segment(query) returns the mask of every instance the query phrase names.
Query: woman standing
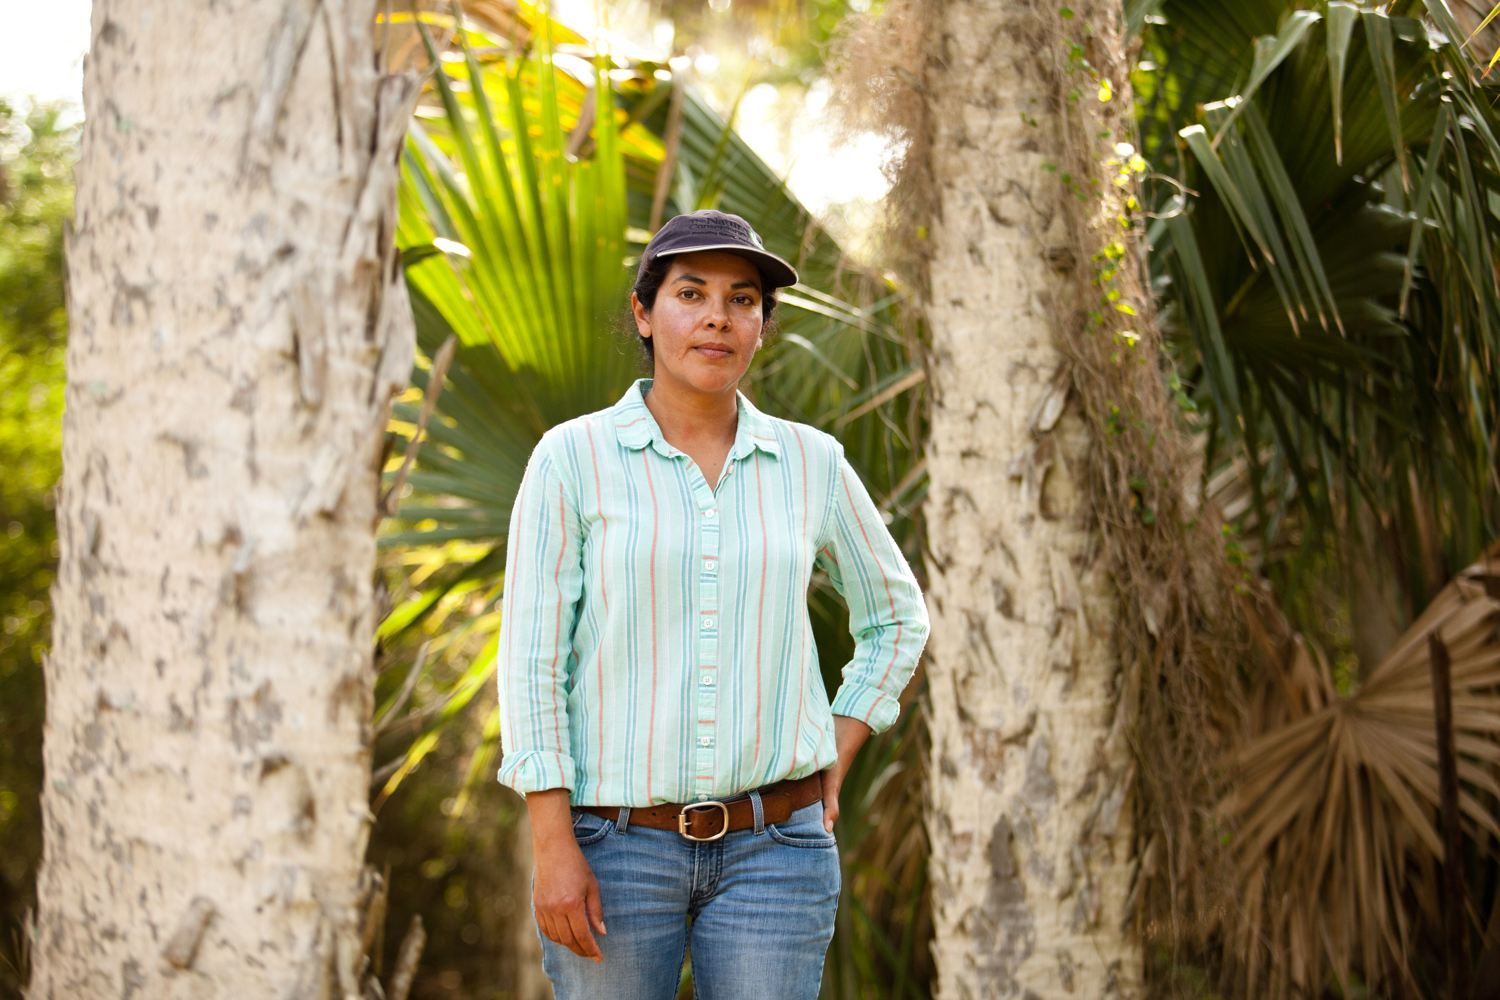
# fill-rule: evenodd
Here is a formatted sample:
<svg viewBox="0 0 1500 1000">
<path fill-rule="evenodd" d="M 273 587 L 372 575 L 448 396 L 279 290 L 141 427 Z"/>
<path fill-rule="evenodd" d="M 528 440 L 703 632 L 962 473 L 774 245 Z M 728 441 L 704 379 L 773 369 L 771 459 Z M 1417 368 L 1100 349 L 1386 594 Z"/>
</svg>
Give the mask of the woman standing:
<svg viewBox="0 0 1500 1000">
<path fill-rule="evenodd" d="M 632 294 L 633 317 L 654 369 L 609 409 L 564 423 L 545 434 L 532 455 L 512 512 L 499 658 L 503 758 L 499 779 L 526 796 L 535 842 L 533 905 L 544 948 L 544 966 L 559 1000 L 672 1000 L 689 944 L 696 994 L 706 1000 L 816 998 L 841 886 L 834 830 L 841 780 L 866 737 L 891 725 L 928 633 L 927 617 L 918 585 L 837 440 L 812 428 L 762 414 L 738 390 L 776 304 L 775 290 L 798 279 L 739 216 L 704 210 L 670 220 L 647 245 Z M 856 650 L 831 706 L 822 683 L 806 600 L 813 566 L 822 566 L 848 602 Z"/>
</svg>

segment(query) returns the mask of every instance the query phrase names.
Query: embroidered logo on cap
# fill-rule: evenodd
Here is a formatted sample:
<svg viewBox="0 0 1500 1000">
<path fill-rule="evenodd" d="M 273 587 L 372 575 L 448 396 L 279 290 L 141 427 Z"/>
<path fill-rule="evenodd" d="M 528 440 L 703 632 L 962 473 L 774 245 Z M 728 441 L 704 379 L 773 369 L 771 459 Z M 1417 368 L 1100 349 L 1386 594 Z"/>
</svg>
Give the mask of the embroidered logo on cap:
<svg viewBox="0 0 1500 1000">
<path fill-rule="evenodd" d="M 723 215 L 712 216 L 691 214 L 677 217 L 683 220 L 679 225 L 689 233 L 695 235 L 707 235 L 720 238 L 743 240 L 749 237 L 753 238 L 754 234 L 746 224 L 736 218 Z"/>
</svg>

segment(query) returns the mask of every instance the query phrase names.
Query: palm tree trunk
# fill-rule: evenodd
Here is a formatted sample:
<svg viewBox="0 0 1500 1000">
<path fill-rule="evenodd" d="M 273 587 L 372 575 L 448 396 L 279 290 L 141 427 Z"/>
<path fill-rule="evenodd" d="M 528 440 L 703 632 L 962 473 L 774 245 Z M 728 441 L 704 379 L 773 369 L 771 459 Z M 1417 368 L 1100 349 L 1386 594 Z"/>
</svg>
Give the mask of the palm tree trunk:
<svg viewBox="0 0 1500 1000">
<path fill-rule="evenodd" d="M 1130 766 L 1112 631 L 1115 599 L 1088 491 L 1091 431 L 1081 414 L 1064 349 L 1067 336 L 1095 306 L 1081 299 L 1079 278 L 1095 251 L 1080 220 L 1087 177 L 1064 177 L 1078 149 L 1106 148 L 1081 122 L 1100 108 L 1099 82 L 1070 63 L 1059 6 L 1043 1 L 930 0 L 926 14 L 925 167 L 932 198 L 927 261 L 933 402 L 926 517 L 933 633 L 928 648 L 932 739 L 930 828 L 938 997 L 1089 997 L 1138 995 L 1142 955 L 1125 928 L 1131 872 Z M 1120 54 L 1119 11 L 1104 3 L 1076 3 L 1067 33 L 1084 41 L 1095 67 Z"/>
<path fill-rule="evenodd" d="M 414 77 L 381 75 L 374 56 L 375 0 L 268 0 L 230 4 L 184 4 L 161 0 L 96 0 L 85 82 L 86 120 L 69 252 L 70 330 L 53 649 L 46 670 L 44 845 L 30 995 L 37 998 L 228 997 L 244 1000 L 360 995 L 362 862 L 368 835 L 369 729 L 372 688 L 374 530 L 381 450 L 391 392 L 405 383 L 414 356 L 410 314 L 393 246 L 396 158 L 417 88 Z"/>
</svg>

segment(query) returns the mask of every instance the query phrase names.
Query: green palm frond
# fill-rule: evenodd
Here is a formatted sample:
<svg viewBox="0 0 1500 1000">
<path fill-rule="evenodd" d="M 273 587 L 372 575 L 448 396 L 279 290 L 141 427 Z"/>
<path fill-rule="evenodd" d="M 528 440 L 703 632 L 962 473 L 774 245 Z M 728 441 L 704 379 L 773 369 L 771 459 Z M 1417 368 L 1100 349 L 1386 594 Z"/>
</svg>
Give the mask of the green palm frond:
<svg viewBox="0 0 1500 1000">
<path fill-rule="evenodd" d="M 1256 492 L 1268 498 L 1291 488 L 1308 523 L 1330 524 L 1349 502 L 1388 502 L 1383 487 L 1412 467 L 1426 477 L 1451 474 L 1471 485 L 1465 524 L 1444 556 L 1449 565 L 1463 565 L 1497 526 L 1499 494 L 1476 463 L 1495 424 L 1499 301 L 1493 276 L 1491 185 L 1497 180 L 1494 113 L 1467 73 L 1446 73 L 1458 58 L 1451 44 L 1435 44 L 1419 20 L 1332 3 L 1319 24 L 1316 11 L 1295 12 L 1309 22 L 1296 46 L 1285 50 L 1286 28 L 1244 46 L 1238 20 L 1219 30 L 1200 0 L 1171 0 L 1161 8 L 1167 23 L 1148 30 L 1147 52 L 1159 52 L 1162 63 L 1146 77 L 1145 130 L 1155 129 L 1161 101 L 1183 122 L 1181 140 L 1158 145 L 1158 170 L 1176 169 L 1201 193 L 1156 241 L 1153 268 L 1166 276 L 1193 346 L 1182 366 L 1217 405 L 1217 429 L 1235 451 L 1258 454 L 1258 442 L 1275 441 L 1285 454 L 1285 483 L 1258 483 Z M 1213 79 L 1255 80 L 1256 50 L 1282 57 L 1249 101 L 1181 103 L 1182 83 L 1205 76 L 1184 54 L 1208 48 L 1221 36 L 1225 44 L 1210 63 Z M 1430 379 L 1435 359 L 1462 357 L 1464 391 L 1457 407 Z M 1248 4 L 1269 25 L 1282 3 Z M 1440 579 L 1411 595 L 1409 607 L 1419 607 Z M 1237 68 L 1223 65 L 1230 50 L 1241 52 Z M 1161 198 L 1181 197 L 1162 184 Z M 1172 50 L 1165 41 L 1193 38 Z M 1432 223 L 1417 224 L 1412 207 Z"/>
</svg>

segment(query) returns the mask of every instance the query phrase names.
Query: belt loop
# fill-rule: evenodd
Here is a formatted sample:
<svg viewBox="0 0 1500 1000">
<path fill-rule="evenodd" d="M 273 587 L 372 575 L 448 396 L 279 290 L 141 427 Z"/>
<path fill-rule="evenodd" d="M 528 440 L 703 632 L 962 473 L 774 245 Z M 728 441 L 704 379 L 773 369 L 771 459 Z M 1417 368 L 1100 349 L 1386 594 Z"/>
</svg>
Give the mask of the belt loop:
<svg viewBox="0 0 1500 1000">
<path fill-rule="evenodd" d="M 618 815 L 616 822 L 616 828 L 615 832 L 622 835 L 626 834 L 628 830 L 630 814 L 630 807 L 626 806 L 621 806 Z"/>
<path fill-rule="evenodd" d="M 764 814 L 762 800 L 758 790 L 752 790 L 749 794 L 751 800 L 754 818 L 754 835 L 759 836 L 765 832 Z"/>
</svg>

